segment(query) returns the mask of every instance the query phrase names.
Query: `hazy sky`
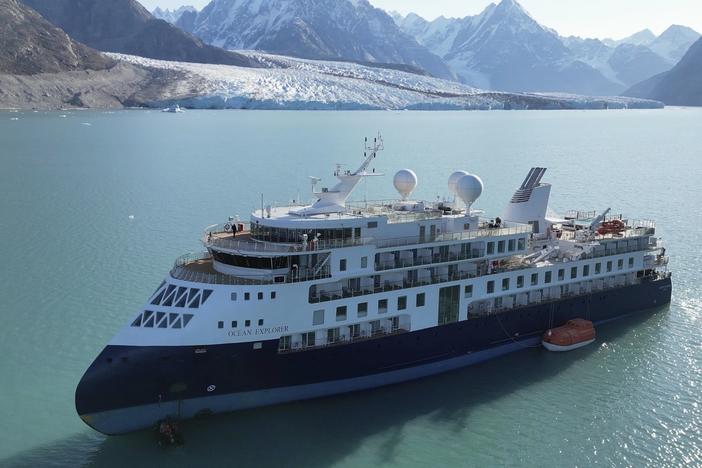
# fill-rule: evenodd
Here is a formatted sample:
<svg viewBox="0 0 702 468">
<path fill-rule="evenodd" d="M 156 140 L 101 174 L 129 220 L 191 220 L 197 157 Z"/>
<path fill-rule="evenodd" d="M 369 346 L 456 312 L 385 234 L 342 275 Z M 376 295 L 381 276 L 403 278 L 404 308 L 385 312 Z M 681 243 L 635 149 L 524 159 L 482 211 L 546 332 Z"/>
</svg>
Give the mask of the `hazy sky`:
<svg viewBox="0 0 702 468">
<path fill-rule="evenodd" d="M 607 37 L 622 38 L 647 27 L 657 34 L 672 24 L 683 24 L 702 32 L 702 0 L 521 0 L 520 2 L 531 14 L 540 23 L 557 30 L 561 35 L 576 35 L 588 37 Z M 395 10 L 401 13 L 415 12 L 428 19 L 432 19 L 440 15 L 457 17 L 476 14 L 483 10 L 490 0 L 368 0 L 375 6 L 389 10 Z M 156 6 L 173 8 L 185 4 L 191 4 L 199 9 L 207 4 L 210 0 L 140 0 L 150 11 Z"/>
</svg>

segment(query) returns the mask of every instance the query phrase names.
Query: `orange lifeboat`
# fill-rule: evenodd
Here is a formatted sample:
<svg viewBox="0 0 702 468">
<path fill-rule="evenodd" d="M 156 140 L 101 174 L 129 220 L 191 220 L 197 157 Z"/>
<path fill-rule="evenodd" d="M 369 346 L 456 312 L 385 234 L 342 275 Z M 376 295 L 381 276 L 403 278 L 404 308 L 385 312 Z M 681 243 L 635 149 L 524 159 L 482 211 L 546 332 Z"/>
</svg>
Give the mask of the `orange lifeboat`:
<svg viewBox="0 0 702 468">
<path fill-rule="evenodd" d="M 596 333 L 592 322 L 581 318 L 577 318 L 568 321 L 565 325 L 548 330 L 543 334 L 542 343 L 545 348 L 550 351 L 568 351 L 585 346 L 595 341 Z"/>
</svg>

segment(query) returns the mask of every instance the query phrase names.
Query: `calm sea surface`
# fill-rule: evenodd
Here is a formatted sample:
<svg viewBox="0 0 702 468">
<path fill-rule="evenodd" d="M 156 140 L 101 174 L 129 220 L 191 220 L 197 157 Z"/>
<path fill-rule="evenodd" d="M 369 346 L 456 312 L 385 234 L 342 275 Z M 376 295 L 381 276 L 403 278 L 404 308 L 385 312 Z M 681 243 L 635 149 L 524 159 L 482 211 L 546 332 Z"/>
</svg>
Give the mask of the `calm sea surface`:
<svg viewBox="0 0 702 468">
<path fill-rule="evenodd" d="M 0 465 L 7 466 L 366 466 L 582 466 L 597 465 L 664 466 L 702 466 L 702 184 L 702 109 L 668 109 L 647 111 L 395 112 L 192 111 L 179 115 L 140 111 L 0 114 Z M 596 345 L 563 355 L 530 349 L 471 368 L 415 382 L 365 392 L 226 415 L 184 425 L 185 447 L 159 449 L 151 432 L 108 438 L 89 429 L 76 416 L 72 397 L 79 378 L 109 339 L 136 311 L 168 271 L 175 256 L 198 250 L 201 228 L 236 213 L 246 217 L 264 194 L 266 202 L 283 202 L 309 194 L 308 174 L 331 184 L 334 163 L 360 164 L 363 138 L 382 130 L 386 146 L 375 167 L 389 176 L 370 180 L 360 187 L 356 198 L 393 198 L 392 173 L 403 166 L 415 169 L 420 181 L 415 196 L 432 199 L 446 191 L 446 177 L 457 168 L 480 174 L 486 186 L 477 206 L 497 215 L 531 166 L 549 167 L 545 180 L 553 183 L 551 208 L 606 209 L 656 219 L 671 258 L 674 286 L 671 306 L 599 329 Z"/>
</svg>

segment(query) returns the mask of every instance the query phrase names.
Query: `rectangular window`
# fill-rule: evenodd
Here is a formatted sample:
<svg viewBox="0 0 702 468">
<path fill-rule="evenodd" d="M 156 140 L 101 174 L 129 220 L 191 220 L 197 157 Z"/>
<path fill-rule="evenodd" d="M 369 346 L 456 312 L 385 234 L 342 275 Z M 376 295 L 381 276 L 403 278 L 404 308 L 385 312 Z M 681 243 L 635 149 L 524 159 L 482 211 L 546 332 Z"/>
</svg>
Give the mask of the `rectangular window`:
<svg viewBox="0 0 702 468">
<path fill-rule="evenodd" d="M 232 321 L 231 323 L 231 327 L 233 328 L 237 328 L 237 321 Z"/>
<path fill-rule="evenodd" d="M 257 296 L 258 298 L 258 300 L 262 300 L 263 298 L 263 292 L 258 292 Z"/>
<path fill-rule="evenodd" d="M 378 224 L 378 222 L 376 221 L 370 221 L 372 222 L 368 222 L 367 227 L 370 228 L 377 228 Z"/>
<path fill-rule="evenodd" d="M 515 251 L 516 240 L 514 239 L 509 239 L 508 242 L 508 251 L 511 252 Z"/>
<path fill-rule="evenodd" d="M 258 322 L 258 326 L 263 326 L 264 322 L 264 319 L 259 319 Z"/>
<path fill-rule="evenodd" d="M 464 230 L 468 231 L 470 228 L 470 224 L 468 223 L 464 223 Z"/>
<path fill-rule="evenodd" d="M 624 263 L 623 259 L 618 259 L 617 264 L 618 271 L 623 269 L 623 263 Z"/>
<path fill-rule="evenodd" d="M 601 262 L 599 262 L 595 264 L 595 273 L 596 275 L 601 273 Z"/>
<path fill-rule="evenodd" d="M 425 304 L 425 293 L 420 293 L 416 295 L 416 307 L 423 307 Z"/>
<path fill-rule="evenodd" d="M 563 281 L 565 277 L 565 270 L 563 269 L 559 269 L 558 272 L 558 281 Z"/>
<path fill-rule="evenodd" d="M 320 325 L 324 324 L 324 310 L 315 310 L 313 313 L 313 325 Z"/>
<path fill-rule="evenodd" d="M 236 292 L 232 292 L 231 295 L 231 301 L 236 301 L 237 299 L 237 294 Z"/>
<path fill-rule="evenodd" d="M 315 332 L 308 332 L 302 334 L 302 346 L 304 347 L 308 347 L 315 346 Z"/>
<path fill-rule="evenodd" d="M 401 296 L 397 298 L 397 310 L 405 310 L 407 307 L 407 297 L 405 296 Z"/>
<path fill-rule="evenodd" d="M 347 316 L 347 307 L 345 306 L 340 306 L 336 308 L 336 321 L 342 321 L 346 320 Z"/>
<path fill-rule="evenodd" d="M 498 253 L 504 253 L 505 251 L 505 242 L 504 240 L 500 240 L 499 242 L 498 240 Z"/>
<path fill-rule="evenodd" d="M 285 350 L 289 350 L 291 347 L 291 336 L 282 336 L 279 341 L 279 350 L 283 351 Z"/>
<path fill-rule="evenodd" d="M 244 299 L 247 301 L 250 300 L 250 293 L 248 292 L 247 291 L 244 295 Z"/>
<path fill-rule="evenodd" d="M 339 266 L 339 270 L 342 271 L 346 271 L 347 265 L 347 260 L 345 259 L 340 259 Z"/>
<path fill-rule="evenodd" d="M 360 239 L 361 235 L 361 229 L 360 227 L 356 227 L 355 229 L 354 227 L 354 236 L 356 239 Z"/>
<path fill-rule="evenodd" d="M 590 270 L 590 266 L 588 265 L 584 265 L 583 268 L 583 276 L 585 277 L 589 276 Z"/>
<path fill-rule="evenodd" d="M 526 246 L 526 239 L 524 238 L 519 238 L 518 241 L 518 250 L 525 250 Z"/>
<path fill-rule="evenodd" d="M 547 271 L 544 275 L 544 283 L 549 284 L 551 283 L 552 279 L 552 273 L 551 271 Z"/>
<path fill-rule="evenodd" d="M 366 302 L 362 302 L 364 303 L 359 303 L 357 306 L 357 316 L 358 318 L 362 318 L 367 316 L 368 308 L 368 303 Z"/>
<path fill-rule="evenodd" d="M 378 312 L 379 314 L 383 314 L 387 312 L 388 306 L 388 300 L 386 299 L 380 299 L 378 302 Z"/>
<path fill-rule="evenodd" d="M 516 286 L 518 288 L 523 288 L 524 284 L 524 277 L 525 276 L 521 275 L 517 277 Z"/>
<path fill-rule="evenodd" d="M 251 321 L 249 320 L 245 320 L 245 327 L 250 327 L 251 323 Z"/>
<path fill-rule="evenodd" d="M 495 248 L 494 242 L 488 242 L 487 245 L 487 254 L 490 255 L 490 254 L 494 254 L 494 246 Z"/>
<path fill-rule="evenodd" d="M 491 280 L 487 282 L 487 293 L 489 294 L 494 293 L 494 282 L 495 281 Z"/>
<path fill-rule="evenodd" d="M 571 270 L 570 278 L 573 279 L 575 279 L 577 276 L 577 267 L 572 267 Z"/>
<path fill-rule="evenodd" d="M 633 257 L 629 257 L 628 262 L 628 266 L 629 268 L 633 268 L 634 266 L 634 259 Z"/>
<path fill-rule="evenodd" d="M 224 323 L 223 321 L 219 321 L 218 324 L 218 328 L 222 329 L 224 327 Z"/>
<path fill-rule="evenodd" d="M 276 293 L 275 291 L 271 291 L 270 296 L 271 299 L 275 299 L 276 297 Z"/>
<path fill-rule="evenodd" d="M 473 293 L 473 285 L 466 285 L 464 288 L 464 296 L 465 298 L 469 298 L 472 297 Z"/>
<path fill-rule="evenodd" d="M 460 287 L 457 285 L 448 287 L 440 288 L 439 293 L 438 324 L 440 325 L 448 323 L 457 322 L 459 317 L 459 303 Z"/>
<path fill-rule="evenodd" d="M 535 273 L 531 274 L 531 286 L 539 284 L 538 283 L 538 273 Z"/>
<path fill-rule="evenodd" d="M 333 328 L 328 330 L 327 331 L 327 342 L 330 343 L 334 343 L 338 341 L 340 336 L 340 332 L 339 328 Z"/>
<path fill-rule="evenodd" d="M 502 281 L 502 290 L 505 291 L 509 289 L 509 278 L 503 278 Z"/>
<path fill-rule="evenodd" d="M 611 272 L 612 270 L 612 261 L 607 261 L 606 266 L 606 270 L 607 272 Z"/>
<path fill-rule="evenodd" d="M 367 256 L 363 256 L 362 258 L 361 256 L 361 268 L 367 268 L 368 261 L 368 257 Z"/>
</svg>

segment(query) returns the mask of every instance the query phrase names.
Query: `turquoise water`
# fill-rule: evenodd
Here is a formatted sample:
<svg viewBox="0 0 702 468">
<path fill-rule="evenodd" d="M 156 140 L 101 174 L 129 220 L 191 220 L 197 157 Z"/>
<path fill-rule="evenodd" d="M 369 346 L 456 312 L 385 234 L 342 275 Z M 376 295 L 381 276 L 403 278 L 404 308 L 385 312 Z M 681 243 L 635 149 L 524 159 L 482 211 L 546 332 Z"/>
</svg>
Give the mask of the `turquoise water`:
<svg viewBox="0 0 702 468">
<path fill-rule="evenodd" d="M 560 466 L 665 466 L 702 465 L 702 391 L 701 284 L 702 196 L 702 108 L 641 111 L 453 112 L 342 112 L 192 111 L 178 115 L 144 111 L 48 113 L 0 113 L 0 410 L 0 465 L 17 466 L 203 466 L 492 466 L 497 465 Z M 612 208 L 630 215 L 656 219 L 671 258 L 674 288 L 671 306 L 600 329 L 597 344 L 562 356 L 532 349 L 446 375 L 377 390 L 226 415 L 184 425 L 186 446 L 168 450 L 158 448 L 150 432 L 108 438 L 90 430 L 75 415 L 72 395 L 79 378 L 107 341 L 135 312 L 181 253 L 200 250 L 197 240 L 203 227 L 258 207 L 262 192 L 266 202 L 285 202 L 309 191 L 308 174 L 331 182 L 334 163 L 361 164 L 362 137 L 382 130 L 386 145 L 375 167 L 389 176 L 371 180 L 359 189 L 358 197 L 392 198 L 392 173 L 403 166 L 414 169 L 420 178 L 416 196 L 430 199 L 445 192 L 446 177 L 457 168 L 481 175 L 486 189 L 477 206 L 497 215 L 532 165 L 549 167 L 545 180 L 552 183 L 552 206 L 555 210 Z"/>
</svg>

